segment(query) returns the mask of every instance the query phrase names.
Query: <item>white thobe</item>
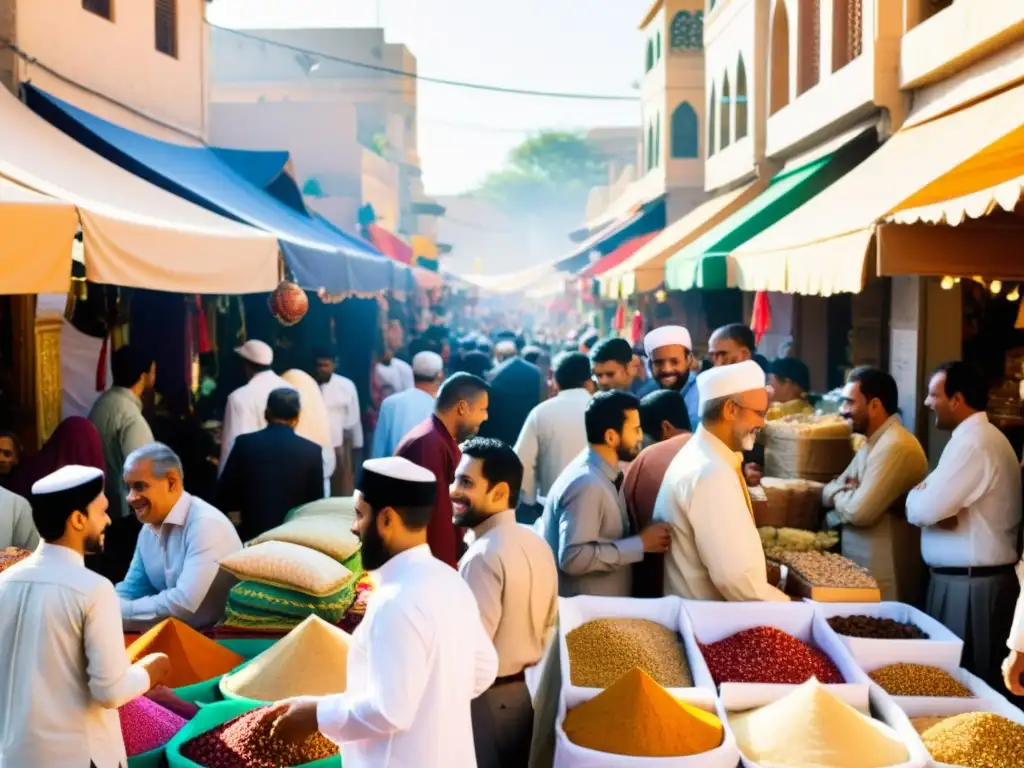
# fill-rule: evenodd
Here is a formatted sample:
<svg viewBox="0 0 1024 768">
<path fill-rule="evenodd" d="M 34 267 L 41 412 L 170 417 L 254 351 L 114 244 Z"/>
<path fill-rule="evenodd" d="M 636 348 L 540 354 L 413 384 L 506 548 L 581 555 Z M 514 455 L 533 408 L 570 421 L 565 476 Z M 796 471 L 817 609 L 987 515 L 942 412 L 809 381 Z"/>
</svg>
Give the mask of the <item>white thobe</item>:
<svg viewBox="0 0 1024 768">
<path fill-rule="evenodd" d="M 0 711 L 0 765 L 4 768 L 65 768 L 88 765 L 90 760 L 99 768 L 117 768 L 128 764 L 116 709 L 146 692 L 151 684 L 146 670 L 130 664 L 125 649 L 117 598 L 110 581 L 86 569 L 81 555 L 65 547 L 42 543 L 35 553 L 0 576 L 0 691 L 4 697 Z"/>
<path fill-rule="evenodd" d="M 531 410 L 513 448 L 523 464 L 523 476 L 521 488 L 521 498 L 528 503 L 547 496 L 560 474 L 587 446 L 584 413 L 592 395 L 585 389 L 576 388 L 561 391 L 554 397 L 543 402 Z"/>
<path fill-rule="evenodd" d="M 9 547 L 14 547 L 25 550 L 35 550 L 39 543 L 40 538 L 33 522 L 31 505 L 26 499 L 4 488 L 0 488 L 0 551 Z"/>
<path fill-rule="evenodd" d="M 231 393 L 227 400 L 222 430 L 221 449 L 218 471 L 220 474 L 226 465 L 228 456 L 238 436 L 262 430 L 267 425 L 265 413 L 268 398 L 271 391 L 280 388 L 294 389 L 289 383 L 272 371 L 265 371 L 257 374 L 245 385 Z"/>
<path fill-rule="evenodd" d="M 348 692 L 319 699 L 317 710 L 319 731 L 341 746 L 344 768 L 477 768 L 469 703 L 493 684 L 498 668 L 497 653 L 483 626 L 474 595 L 455 570 L 433 557 L 425 543 L 395 556 L 377 572 L 378 587 L 349 648 L 347 667 Z"/>
<path fill-rule="evenodd" d="M 332 441 L 335 448 L 342 447 L 345 443 L 345 437 L 347 433 L 351 440 L 351 449 L 362 449 L 364 442 L 360 407 L 357 389 L 353 381 L 334 373 L 329 381 L 319 385 L 328 411 L 329 426 L 331 431 Z"/>
<path fill-rule="evenodd" d="M 394 393 L 401 392 L 414 387 L 414 376 L 411 366 L 400 358 L 393 358 L 388 365 L 378 361 L 376 371 L 383 393 L 384 397 Z"/>
<path fill-rule="evenodd" d="M 785 594 L 768 584 L 766 562 L 762 545 L 742 484 L 742 454 L 732 452 L 724 443 L 701 426 L 669 465 L 655 504 L 654 520 L 671 524 L 671 545 L 665 560 L 665 593 L 690 599 L 744 601 L 787 601 Z"/>
</svg>

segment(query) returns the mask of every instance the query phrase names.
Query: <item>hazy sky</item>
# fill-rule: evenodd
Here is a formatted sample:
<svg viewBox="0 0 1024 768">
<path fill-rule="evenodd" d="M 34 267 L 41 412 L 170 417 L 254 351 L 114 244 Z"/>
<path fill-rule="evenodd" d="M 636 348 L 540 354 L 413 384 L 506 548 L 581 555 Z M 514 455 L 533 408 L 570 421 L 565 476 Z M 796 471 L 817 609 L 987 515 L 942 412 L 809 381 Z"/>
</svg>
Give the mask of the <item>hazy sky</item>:
<svg viewBox="0 0 1024 768">
<path fill-rule="evenodd" d="M 210 23 L 238 27 L 375 26 L 379 17 L 389 42 L 404 43 L 417 58 L 419 74 L 516 88 L 598 94 L 639 95 L 633 86 L 642 74 L 642 43 L 637 27 L 651 0 L 517 0 L 513 3 L 481 0 L 217 0 L 207 8 Z M 453 194 L 473 187 L 487 172 L 500 169 L 509 150 L 531 132 L 544 128 L 572 129 L 640 124 L 639 102 L 597 102 L 489 93 L 420 81 L 418 90 L 419 144 L 427 190 L 434 194 Z"/>
</svg>

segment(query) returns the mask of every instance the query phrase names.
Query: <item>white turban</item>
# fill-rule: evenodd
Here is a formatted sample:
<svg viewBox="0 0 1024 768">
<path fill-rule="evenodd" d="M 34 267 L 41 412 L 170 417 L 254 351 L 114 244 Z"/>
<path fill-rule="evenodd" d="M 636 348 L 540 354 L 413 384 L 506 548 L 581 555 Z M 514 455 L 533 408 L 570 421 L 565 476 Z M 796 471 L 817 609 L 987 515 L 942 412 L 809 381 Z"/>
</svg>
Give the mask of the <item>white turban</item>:
<svg viewBox="0 0 1024 768">
<path fill-rule="evenodd" d="M 697 384 L 701 411 L 705 403 L 749 391 L 764 389 L 766 385 L 764 370 L 752 359 L 735 364 L 712 368 L 700 374 L 697 379 Z"/>
<path fill-rule="evenodd" d="M 677 345 L 683 347 L 689 352 L 692 348 L 691 338 L 687 328 L 676 325 L 668 325 L 653 330 L 644 337 L 644 346 L 646 357 L 651 358 L 654 351 L 661 347 Z"/>
</svg>

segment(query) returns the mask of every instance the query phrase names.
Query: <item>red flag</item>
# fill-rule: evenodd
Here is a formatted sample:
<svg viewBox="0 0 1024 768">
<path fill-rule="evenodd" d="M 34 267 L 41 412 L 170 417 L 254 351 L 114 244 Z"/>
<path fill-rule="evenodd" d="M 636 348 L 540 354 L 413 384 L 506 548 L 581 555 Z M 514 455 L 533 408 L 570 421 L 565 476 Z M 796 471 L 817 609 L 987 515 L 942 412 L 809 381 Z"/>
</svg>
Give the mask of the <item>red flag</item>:
<svg viewBox="0 0 1024 768">
<path fill-rule="evenodd" d="M 643 334 L 643 317 L 640 311 L 635 311 L 632 318 L 630 335 L 633 344 L 637 344 L 640 341 Z"/>
<path fill-rule="evenodd" d="M 617 308 L 614 316 L 613 325 L 614 330 L 620 332 L 624 330 L 625 326 L 625 306 L 620 303 Z"/>
<path fill-rule="evenodd" d="M 759 291 L 755 294 L 751 324 L 751 328 L 755 335 L 756 343 L 760 344 L 764 336 L 771 326 L 771 309 L 769 299 L 767 293 L 763 291 Z"/>
</svg>

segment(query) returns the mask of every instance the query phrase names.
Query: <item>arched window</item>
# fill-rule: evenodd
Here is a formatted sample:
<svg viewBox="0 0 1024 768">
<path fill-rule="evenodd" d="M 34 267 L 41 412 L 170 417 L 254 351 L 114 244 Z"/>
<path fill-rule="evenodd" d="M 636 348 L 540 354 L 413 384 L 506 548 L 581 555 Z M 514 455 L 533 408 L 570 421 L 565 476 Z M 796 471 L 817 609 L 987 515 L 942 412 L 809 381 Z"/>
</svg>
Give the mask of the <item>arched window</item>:
<svg viewBox="0 0 1024 768">
<path fill-rule="evenodd" d="M 737 141 L 748 136 L 748 108 L 747 81 L 744 62 L 740 53 L 737 66 L 735 101 L 735 137 Z"/>
<path fill-rule="evenodd" d="M 646 51 L 646 63 L 645 72 L 650 72 L 654 65 L 654 44 L 653 40 L 648 40 Z"/>
<path fill-rule="evenodd" d="M 863 42 L 862 0 L 833 0 L 833 37 L 832 72 L 838 71 L 861 55 Z"/>
<path fill-rule="evenodd" d="M 769 114 L 773 115 L 789 103 L 789 23 L 785 0 L 776 0 L 772 21 L 772 28 L 770 52 L 770 105 Z"/>
<path fill-rule="evenodd" d="M 649 125 L 647 137 L 646 160 L 646 170 L 652 170 L 654 159 L 654 136 L 653 125 Z"/>
<path fill-rule="evenodd" d="M 720 134 L 719 149 L 725 149 L 731 143 L 731 97 L 728 73 L 726 72 L 723 78 L 722 92 L 720 106 Z"/>
<path fill-rule="evenodd" d="M 798 57 L 797 92 L 798 96 L 810 89 L 820 81 L 820 0 L 800 0 L 798 24 Z"/>
<path fill-rule="evenodd" d="M 655 119 L 654 132 L 654 150 L 653 167 L 657 168 L 661 167 L 661 160 L 660 131 L 661 123 L 660 114 L 658 114 Z"/>
<path fill-rule="evenodd" d="M 716 90 L 714 85 L 712 85 L 709 106 L 707 113 L 708 119 L 707 157 L 712 157 L 715 151 L 716 129 L 716 117 L 718 104 L 716 98 Z"/>
<path fill-rule="evenodd" d="M 694 159 L 699 157 L 698 150 L 699 143 L 698 120 L 696 112 L 688 102 L 683 102 L 677 106 L 672 115 L 671 126 L 671 156 L 676 159 Z"/>
<path fill-rule="evenodd" d="M 688 11 L 678 11 L 673 18 L 670 30 L 670 46 L 672 51 L 701 51 L 703 46 L 703 12 L 697 11 L 692 13 Z"/>
<path fill-rule="evenodd" d="M 661 59 L 662 51 L 662 37 L 660 29 L 656 35 L 655 57 L 655 61 L 659 61 Z"/>
</svg>

